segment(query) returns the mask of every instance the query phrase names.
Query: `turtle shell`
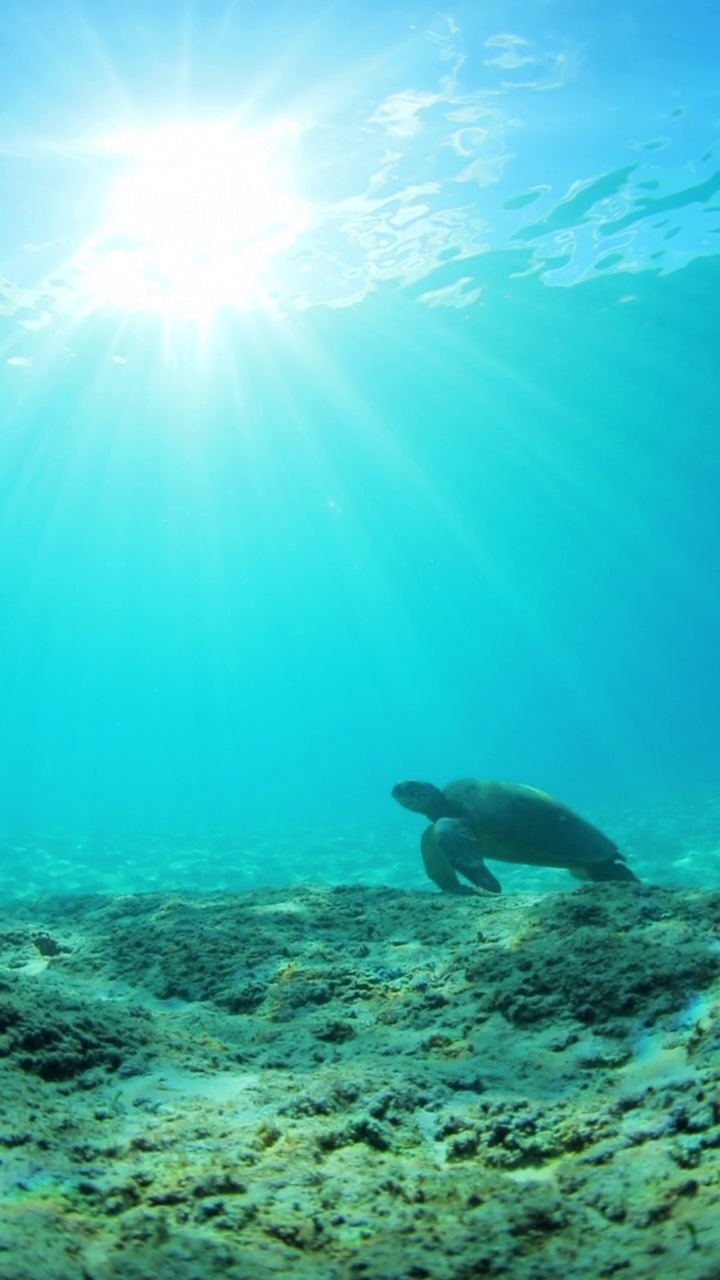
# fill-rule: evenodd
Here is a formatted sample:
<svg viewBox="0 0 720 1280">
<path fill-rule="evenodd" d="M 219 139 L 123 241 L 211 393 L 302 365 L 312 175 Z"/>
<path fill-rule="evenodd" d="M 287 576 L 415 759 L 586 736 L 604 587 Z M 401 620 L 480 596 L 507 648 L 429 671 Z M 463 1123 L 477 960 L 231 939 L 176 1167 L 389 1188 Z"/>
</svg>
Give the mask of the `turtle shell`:
<svg viewBox="0 0 720 1280">
<path fill-rule="evenodd" d="M 482 857 L 514 863 L 569 868 L 623 859 L 616 845 L 597 828 L 548 794 L 530 786 L 491 780 L 461 779 L 448 784 L 443 790 L 448 806 L 448 815 L 464 820 L 471 828 L 478 842 Z"/>
</svg>

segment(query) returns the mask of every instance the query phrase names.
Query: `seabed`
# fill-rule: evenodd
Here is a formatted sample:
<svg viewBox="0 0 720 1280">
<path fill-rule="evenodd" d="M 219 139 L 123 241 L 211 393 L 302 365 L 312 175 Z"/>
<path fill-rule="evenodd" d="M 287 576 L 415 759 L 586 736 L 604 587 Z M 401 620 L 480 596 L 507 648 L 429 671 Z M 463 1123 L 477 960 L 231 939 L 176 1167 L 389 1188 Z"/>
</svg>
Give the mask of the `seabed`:
<svg viewBox="0 0 720 1280">
<path fill-rule="evenodd" d="M 237 893 L 100 895 L 17 900 L 4 905 L 0 939 L 0 1280 L 268 1280 L 274 1276 L 335 1280 L 499 1276 L 538 1280 L 557 1274 L 712 1280 L 720 1269 L 720 891 L 594 884 L 556 893 L 460 898 L 394 888 L 303 884 Z"/>
</svg>

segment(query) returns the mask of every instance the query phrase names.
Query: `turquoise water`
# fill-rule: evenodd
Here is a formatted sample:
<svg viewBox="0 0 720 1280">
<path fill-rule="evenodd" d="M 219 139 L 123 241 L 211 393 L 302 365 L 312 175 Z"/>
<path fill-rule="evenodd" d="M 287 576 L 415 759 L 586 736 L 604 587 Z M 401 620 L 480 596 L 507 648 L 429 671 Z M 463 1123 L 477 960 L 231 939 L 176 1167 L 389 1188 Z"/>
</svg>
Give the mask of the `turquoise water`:
<svg viewBox="0 0 720 1280">
<path fill-rule="evenodd" d="M 124 5 L 122 22 L 104 5 L 5 8 L 0 19 L 8 111 L 0 122 L 0 271 L 0 559 L 2 700 L 0 802 L 5 893 L 25 886 L 138 888 L 179 882 L 207 888 L 243 868 L 246 881 L 322 875 L 420 884 L 416 822 L 388 798 L 397 777 L 495 776 L 547 788 L 627 840 L 655 823 L 640 870 L 653 878 L 718 882 L 713 814 L 720 763 L 720 611 L 718 605 L 720 108 L 716 80 L 718 17 L 697 0 L 684 7 L 550 4 L 461 7 L 443 16 L 423 7 L 284 7 Z M 265 139 L 218 170 L 198 168 L 196 134 L 183 135 L 171 169 L 159 129 L 200 129 L 200 154 L 210 154 L 218 123 L 235 138 Z M 146 138 L 155 138 L 156 189 L 117 186 L 139 171 Z M 695 862 L 681 843 L 680 805 L 699 815 Z"/>
</svg>

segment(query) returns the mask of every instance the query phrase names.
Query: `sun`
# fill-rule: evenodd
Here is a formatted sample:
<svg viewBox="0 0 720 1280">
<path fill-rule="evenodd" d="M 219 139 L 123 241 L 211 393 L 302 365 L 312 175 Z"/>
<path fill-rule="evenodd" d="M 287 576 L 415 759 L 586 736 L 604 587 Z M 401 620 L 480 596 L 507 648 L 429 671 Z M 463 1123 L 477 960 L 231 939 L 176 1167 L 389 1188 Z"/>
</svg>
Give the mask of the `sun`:
<svg viewBox="0 0 720 1280">
<path fill-rule="evenodd" d="M 291 121 L 282 121 L 266 131 L 244 132 L 229 124 L 200 125 L 180 124 L 114 136 L 106 146 L 124 162 L 124 171 L 110 192 L 107 226 L 98 242 L 96 291 L 104 301 L 130 311 L 153 309 L 202 320 L 223 304 L 242 309 L 268 305 L 272 293 L 270 262 L 278 252 L 292 245 L 306 224 L 305 204 L 293 190 L 286 162 L 287 152 L 300 131 Z"/>
</svg>

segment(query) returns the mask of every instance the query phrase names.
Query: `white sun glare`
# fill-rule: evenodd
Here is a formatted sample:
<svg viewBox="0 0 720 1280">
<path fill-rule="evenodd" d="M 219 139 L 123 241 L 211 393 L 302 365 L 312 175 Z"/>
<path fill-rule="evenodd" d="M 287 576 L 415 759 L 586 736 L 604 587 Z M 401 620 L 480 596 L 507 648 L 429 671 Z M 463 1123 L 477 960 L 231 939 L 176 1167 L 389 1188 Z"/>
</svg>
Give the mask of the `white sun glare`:
<svg viewBox="0 0 720 1280">
<path fill-rule="evenodd" d="M 97 298 L 128 310 L 154 309 L 205 321 L 216 308 L 227 305 L 241 309 L 271 305 L 270 258 L 293 243 L 305 225 L 305 205 L 292 189 L 280 155 L 299 134 L 293 122 L 285 121 L 262 133 L 242 132 L 229 125 L 178 125 L 117 136 L 107 141 L 108 150 L 131 161 L 110 195 L 109 223 L 95 249 L 100 249 L 96 265 L 95 289 Z"/>
</svg>

